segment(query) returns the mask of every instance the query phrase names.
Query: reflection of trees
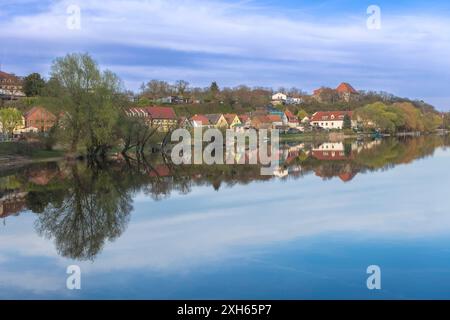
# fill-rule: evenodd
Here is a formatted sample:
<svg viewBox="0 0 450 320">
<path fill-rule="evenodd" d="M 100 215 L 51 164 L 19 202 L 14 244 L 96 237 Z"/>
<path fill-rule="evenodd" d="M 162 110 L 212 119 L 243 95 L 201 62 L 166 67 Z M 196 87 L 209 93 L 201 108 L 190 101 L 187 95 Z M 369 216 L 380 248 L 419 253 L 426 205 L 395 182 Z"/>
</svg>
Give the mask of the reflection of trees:
<svg viewBox="0 0 450 320">
<path fill-rule="evenodd" d="M 27 194 L 26 199 L 27 208 L 38 214 L 36 229 L 40 234 L 50 238 L 54 238 L 58 252 L 62 255 L 75 259 L 93 259 L 101 250 L 106 241 L 111 241 L 119 237 L 126 228 L 132 208 L 132 198 L 135 193 L 142 192 L 156 200 L 169 197 L 173 191 L 184 194 L 188 193 L 196 186 L 212 186 L 215 190 L 225 187 L 272 179 L 270 176 L 261 176 L 259 165 L 188 165 L 176 166 L 163 156 L 147 159 L 130 159 L 93 167 L 89 167 L 82 163 L 37 165 L 15 173 L 12 181 L 11 174 L 0 179 L 0 189 L 6 192 L 19 191 Z M 357 144 L 356 150 L 351 150 L 351 145 L 345 144 L 345 157 L 338 160 L 321 160 L 311 155 L 306 148 L 296 153 L 284 166 L 290 171 L 289 179 L 298 179 L 312 172 L 326 180 L 337 176 L 344 181 L 349 181 L 357 174 L 369 171 L 386 170 L 396 165 L 409 162 L 432 154 L 437 147 L 450 145 L 449 137 L 430 136 L 425 137 L 400 139 L 386 139 L 374 144 Z"/>
<path fill-rule="evenodd" d="M 71 169 L 67 191 L 64 200 L 60 203 L 51 202 L 38 217 L 36 228 L 40 234 L 50 238 L 54 238 L 58 252 L 62 255 L 74 259 L 85 260 L 94 258 L 102 249 L 105 240 L 112 241 L 122 234 L 127 225 L 132 207 L 132 198 L 127 189 L 126 180 L 121 179 L 120 173 L 109 170 L 100 170 L 74 165 Z"/>
</svg>

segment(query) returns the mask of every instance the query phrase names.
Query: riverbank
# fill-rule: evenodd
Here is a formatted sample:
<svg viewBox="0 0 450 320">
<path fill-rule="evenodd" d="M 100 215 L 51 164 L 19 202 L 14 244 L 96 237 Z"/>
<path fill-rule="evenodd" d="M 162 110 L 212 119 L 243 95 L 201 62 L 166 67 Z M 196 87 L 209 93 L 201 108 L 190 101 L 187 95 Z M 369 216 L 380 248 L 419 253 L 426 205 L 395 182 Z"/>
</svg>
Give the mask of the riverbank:
<svg viewBox="0 0 450 320">
<path fill-rule="evenodd" d="M 34 163 L 41 162 L 45 162 L 58 161 L 64 158 L 64 150 L 46 150 L 34 148 L 30 146 L 23 145 L 13 142 L 4 142 L 0 144 L 0 170 L 7 170 L 13 168 L 17 168 Z"/>
</svg>

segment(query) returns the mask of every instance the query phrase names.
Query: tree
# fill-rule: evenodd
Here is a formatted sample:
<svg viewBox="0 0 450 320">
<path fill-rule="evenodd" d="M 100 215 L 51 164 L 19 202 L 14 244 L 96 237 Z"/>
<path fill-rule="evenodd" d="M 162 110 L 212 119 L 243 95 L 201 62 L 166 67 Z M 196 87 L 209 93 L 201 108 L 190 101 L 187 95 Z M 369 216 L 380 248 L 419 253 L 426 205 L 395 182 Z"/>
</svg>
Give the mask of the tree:
<svg viewBox="0 0 450 320">
<path fill-rule="evenodd" d="M 98 155 L 104 156 L 117 140 L 112 133 L 119 117 L 120 106 L 123 102 L 122 85 L 120 79 L 113 73 L 107 70 L 102 72 L 98 69 L 97 63 L 87 54 L 69 54 L 65 57 L 56 59 L 52 66 L 52 77 L 60 84 L 54 88 L 60 91 L 56 95 L 61 105 L 65 108 L 62 126 L 68 138 L 70 152 L 75 153 L 80 146 L 85 147 L 87 156 L 92 159 Z"/>
<path fill-rule="evenodd" d="M 176 91 L 179 95 L 183 96 L 185 95 L 187 90 L 188 90 L 189 84 L 189 82 L 182 80 L 178 80 L 177 82 L 176 80 L 175 87 Z"/>
<path fill-rule="evenodd" d="M 297 119 L 298 117 L 299 121 L 301 121 L 306 117 L 308 117 L 308 113 L 305 110 L 301 109 L 300 109 L 297 114 Z"/>
<path fill-rule="evenodd" d="M 42 92 L 45 87 L 46 83 L 39 73 L 33 73 L 24 78 L 23 83 L 23 90 L 25 94 L 27 97 L 31 97 L 41 95 Z"/>
<path fill-rule="evenodd" d="M 219 93 L 220 95 L 220 90 L 218 85 L 215 81 L 213 82 L 212 82 L 210 87 L 209 90 L 210 99 L 213 101 L 218 99 Z"/>
<path fill-rule="evenodd" d="M 214 81 L 214 83 L 213 81 L 210 87 L 210 92 L 213 94 L 218 94 L 220 91 L 219 87 L 217 83 L 217 82 Z"/>
<path fill-rule="evenodd" d="M 18 110 L 14 108 L 3 108 L 5 109 L 0 109 L 0 122 L 2 131 L 8 136 L 13 134 L 14 130 L 23 122 L 23 118 L 22 115 L 19 110 Z"/>
<path fill-rule="evenodd" d="M 352 127 L 351 117 L 347 114 L 345 114 L 343 121 L 343 129 L 351 129 Z"/>
</svg>

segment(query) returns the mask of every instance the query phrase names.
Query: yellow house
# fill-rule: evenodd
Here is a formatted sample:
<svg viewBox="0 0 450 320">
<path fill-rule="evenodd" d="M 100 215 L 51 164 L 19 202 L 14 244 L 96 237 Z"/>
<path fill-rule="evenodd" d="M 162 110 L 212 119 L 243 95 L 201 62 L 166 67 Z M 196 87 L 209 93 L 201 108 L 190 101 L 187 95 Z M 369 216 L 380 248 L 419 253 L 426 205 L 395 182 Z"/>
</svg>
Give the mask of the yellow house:
<svg viewBox="0 0 450 320">
<path fill-rule="evenodd" d="M 228 123 L 223 114 L 206 114 L 205 116 L 214 127 L 219 128 L 226 128 L 228 127 Z"/>
<path fill-rule="evenodd" d="M 241 124 L 242 124 L 237 114 L 225 114 L 224 117 L 226 120 L 229 128 L 233 128 Z"/>
</svg>

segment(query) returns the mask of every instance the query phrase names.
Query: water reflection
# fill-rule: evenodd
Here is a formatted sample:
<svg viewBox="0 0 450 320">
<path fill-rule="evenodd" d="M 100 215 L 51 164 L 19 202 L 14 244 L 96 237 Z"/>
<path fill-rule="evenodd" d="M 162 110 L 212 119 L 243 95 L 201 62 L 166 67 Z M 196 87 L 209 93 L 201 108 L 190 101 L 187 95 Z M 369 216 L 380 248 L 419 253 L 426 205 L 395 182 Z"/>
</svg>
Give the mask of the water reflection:
<svg viewBox="0 0 450 320">
<path fill-rule="evenodd" d="M 400 164 L 405 164 L 424 157 L 432 155 L 436 148 L 450 145 L 449 139 L 445 137 L 431 136 L 401 140 L 395 139 L 368 141 L 345 141 L 318 143 L 292 143 L 283 145 L 279 155 L 281 164 L 274 177 L 260 175 L 260 168 L 254 165 L 174 166 L 166 159 L 157 157 L 144 162 L 119 160 L 100 166 L 90 167 L 82 163 L 72 162 L 36 164 L 19 170 L 4 172 L 0 178 L 0 218 L 14 216 L 27 209 L 36 214 L 35 228 L 39 235 L 54 240 L 58 252 L 61 256 L 78 260 L 94 260 L 107 241 L 112 241 L 120 236 L 127 227 L 133 207 L 133 199 L 139 191 L 157 201 L 168 198 L 174 191 L 183 194 L 190 193 L 195 187 L 206 186 L 219 190 L 225 186 L 231 187 L 237 184 L 245 185 L 255 181 L 264 181 L 274 179 L 300 179 L 304 176 L 312 173 L 325 180 L 336 178 L 348 183 L 357 175 L 379 170 L 388 170 Z"/>
</svg>

